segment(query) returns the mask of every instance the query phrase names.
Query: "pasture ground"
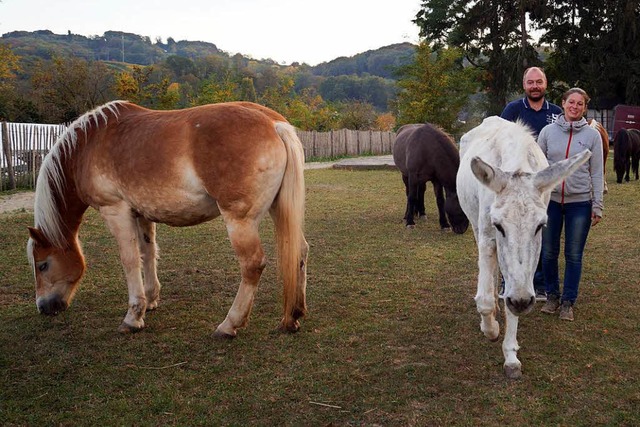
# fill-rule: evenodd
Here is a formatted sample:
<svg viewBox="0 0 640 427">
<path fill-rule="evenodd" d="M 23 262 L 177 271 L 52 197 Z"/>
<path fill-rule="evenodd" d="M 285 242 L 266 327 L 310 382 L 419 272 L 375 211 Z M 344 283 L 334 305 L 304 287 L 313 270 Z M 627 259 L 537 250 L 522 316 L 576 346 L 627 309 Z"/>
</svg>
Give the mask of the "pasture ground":
<svg viewBox="0 0 640 427">
<path fill-rule="evenodd" d="M 592 230 L 587 246 L 580 295 L 573 324 L 535 311 L 520 320 L 519 337 L 524 377 L 517 382 L 504 379 L 500 343 L 489 343 L 481 334 L 474 302 L 477 254 L 471 229 L 462 236 L 439 231 L 431 185 L 427 190 L 427 220 L 408 232 L 401 221 L 405 206 L 404 191 L 398 171 L 351 171 L 326 169 L 306 171 L 307 189 L 306 235 L 310 244 L 308 294 L 309 313 L 298 334 L 287 335 L 274 331 L 281 316 L 281 287 L 275 272 L 272 224 L 266 219 L 261 230 L 270 262 L 262 278 L 249 326 L 233 341 L 216 341 L 212 336 L 215 326 L 223 320 L 236 292 L 240 274 L 221 219 L 195 227 L 181 229 L 159 226 L 161 301 L 159 309 L 147 315 L 147 329 L 132 336 L 115 332 L 126 311 L 127 292 L 114 240 L 95 211 L 89 210 L 80 233 L 89 268 L 70 310 L 52 319 L 35 314 L 33 278 L 25 256 L 26 227 L 34 222 L 31 212 L 0 214 L 0 425 L 140 425 L 442 426 L 545 425 L 576 426 L 631 426 L 640 424 L 640 362 L 640 310 L 636 307 L 640 296 L 640 182 L 618 185 L 610 172 L 604 221 Z"/>
</svg>

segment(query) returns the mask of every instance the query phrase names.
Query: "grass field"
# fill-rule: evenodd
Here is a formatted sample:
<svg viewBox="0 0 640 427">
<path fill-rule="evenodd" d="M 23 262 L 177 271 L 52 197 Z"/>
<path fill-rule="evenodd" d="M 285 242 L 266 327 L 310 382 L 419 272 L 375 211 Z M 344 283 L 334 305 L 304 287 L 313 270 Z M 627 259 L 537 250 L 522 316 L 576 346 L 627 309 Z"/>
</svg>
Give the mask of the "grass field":
<svg viewBox="0 0 640 427">
<path fill-rule="evenodd" d="M 391 171 L 306 170 L 307 187 L 306 237 L 311 244 L 307 293 L 310 312 L 298 334 L 284 335 L 275 330 L 281 317 L 281 287 L 276 278 L 272 226 L 268 220 L 263 223 L 262 234 L 270 262 L 262 278 L 249 325 L 232 342 L 213 340 L 214 327 L 223 320 L 237 290 L 239 272 L 221 220 L 182 230 L 159 225 L 161 305 L 146 317 L 147 328 L 136 335 L 119 335 L 116 330 L 126 312 L 127 293 L 115 243 L 95 211 L 89 211 L 80 232 L 89 268 L 70 310 L 52 319 L 36 314 L 32 276 L 25 255 L 26 227 L 34 222 L 31 213 L 0 215 L 0 425 L 100 425 L 421 426 L 491 426 L 495 425 L 640 426 L 640 309 L 640 182 L 618 185 L 610 173 L 604 221 L 592 230 L 587 246 L 579 300 L 575 309 L 576 321 L 572 323 L 535 311 L 520 320 L 519 337 L 524 378 L 516 382 L 504 379 L 500 343 L 491 343 L 481 334 L 474 302 L 477 254 L 471 229 L 462 236 L 440 231 L 430 185 L 427 196 L 427 220 L 408 232 L 401 223 L 405 200 L 399 173 Z"/>
</svg>

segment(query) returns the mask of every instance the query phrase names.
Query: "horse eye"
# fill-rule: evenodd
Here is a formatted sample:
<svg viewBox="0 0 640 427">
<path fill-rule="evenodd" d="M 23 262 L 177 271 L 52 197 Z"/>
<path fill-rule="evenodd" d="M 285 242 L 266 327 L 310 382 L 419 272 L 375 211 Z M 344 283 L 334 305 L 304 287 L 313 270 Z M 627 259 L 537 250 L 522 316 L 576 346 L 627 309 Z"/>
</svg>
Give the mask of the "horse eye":
<svg viewBox="0 0 640 427">
<path fill-rule="evenodd" d="M 43 272 L 47 270 L 48 268 L 48 263 L 46 262 L 45 262 L 38 264 L 38 266 L 37 267 L 40 272 Z"/>
<path fill-rule="evenodd" d="M 506 236 L 503 228 L 500 224 L 496 223 L 494 223 L 494 227 L 503 235 L 504 238 Z"/>
</svg>

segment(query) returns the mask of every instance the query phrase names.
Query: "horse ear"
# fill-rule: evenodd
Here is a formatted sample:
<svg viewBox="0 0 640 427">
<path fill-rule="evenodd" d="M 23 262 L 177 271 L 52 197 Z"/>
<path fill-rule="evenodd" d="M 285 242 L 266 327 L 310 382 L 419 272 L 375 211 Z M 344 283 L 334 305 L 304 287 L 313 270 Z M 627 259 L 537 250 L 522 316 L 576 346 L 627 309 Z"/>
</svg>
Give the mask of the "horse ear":
<svg viewBox="0 0 640 427">
<path fill-rule="evenodd" d="M 50 242 L 48 240 L 44 235 L 40 229 L 32 227 L 28 227 L 29 233 L 32 239 L 39 245 L 43 247 L 47 247 L 51 246 Z"/>
<path fill-rule="evenodd" d="M 478 180 L 484 185 L 496 193 L 498 193 L 506 187 L 507 181 L 507 177 L 505 173 L 498 168 L 495 168 L 485 162 L 481 158 L 477 157 L 472 158 L 470 163 L 472 171 Z"/>
<path fill-rule="evenodd" d="M 542 192 L 550 190 L 558 183 L 570 175 L 591 157 L 591 151 L 586 150 L 567 159 L 560 161 L 549 166 L 543 170 L 537 173 L 534 179 L 534 185 Z"/>
</svg>

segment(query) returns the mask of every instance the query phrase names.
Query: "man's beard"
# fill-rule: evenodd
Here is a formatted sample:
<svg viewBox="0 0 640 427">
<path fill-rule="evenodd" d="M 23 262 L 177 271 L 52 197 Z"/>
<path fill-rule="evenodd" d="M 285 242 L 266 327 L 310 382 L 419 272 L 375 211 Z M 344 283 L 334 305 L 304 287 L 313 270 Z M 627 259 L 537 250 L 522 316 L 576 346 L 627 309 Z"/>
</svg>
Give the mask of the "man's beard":
<svg viewBox="0 0 640 427">
<path fill-rule="evenodd" d="M 538 92 L 535 94 L 527 93 L 527 98 L 531 101 L 537 102 L 544 98 L 544 92 Z"/>
</svg>

